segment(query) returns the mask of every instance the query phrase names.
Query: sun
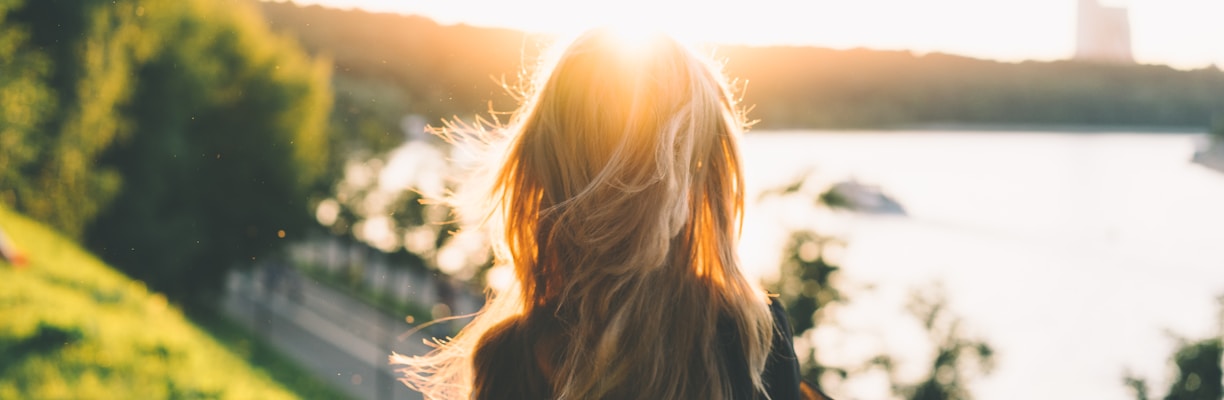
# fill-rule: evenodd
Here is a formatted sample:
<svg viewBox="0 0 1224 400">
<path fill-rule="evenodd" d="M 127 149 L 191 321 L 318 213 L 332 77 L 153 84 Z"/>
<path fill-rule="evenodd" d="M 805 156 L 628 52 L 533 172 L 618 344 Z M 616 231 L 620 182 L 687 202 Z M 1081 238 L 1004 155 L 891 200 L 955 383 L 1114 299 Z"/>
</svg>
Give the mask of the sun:
<svg viewBox="0 0 1224 400">
<path fill-rule="evenodd" d="M 549 13 L 534 13 L 526 9 L 517 20 L 525 29 L 557 32 L 563 37 L 572 37 L 594 28 L 605 27 L 614 31 L 618 39 L 626 49 L 639 49 L 661 36 L 667 36 L 689 44 L 695 44 L 709 41 L 709 32 L 716 21 L 690 14 L 694 10 L 680 7 L 673 3 L 642 0 L 624 0 L 616 2 L 573 2 L 583 6 L 555 14 Z M 556 15 L 565 15 L 565 18 L 557 18 Z"/>
<path fill-rule="evenodd" d="M 620 23 L 604 26 L 613 42 L 618 52 L 628 57 L 637 57 L 647 53 L 648 49 L 661 38 L 670 35 L 660 30 L 639 24 L 629 24 Z"/>
</svg>

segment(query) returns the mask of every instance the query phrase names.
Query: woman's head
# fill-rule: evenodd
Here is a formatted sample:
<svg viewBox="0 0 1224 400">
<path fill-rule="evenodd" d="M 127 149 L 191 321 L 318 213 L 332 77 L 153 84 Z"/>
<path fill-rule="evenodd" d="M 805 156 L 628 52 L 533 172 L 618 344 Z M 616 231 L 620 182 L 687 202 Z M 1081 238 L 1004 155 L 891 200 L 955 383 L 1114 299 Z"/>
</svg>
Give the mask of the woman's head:
<svg viewBox="0 0 1224 400">
<path fill-rule="evenodd" d="M 570 398 L 617 397 L 626 387 L 650 398 L 722 398 L 726 392 L 725 359 L 717 344 L 715 326 L 720 317 L 735 323 L 757 387 L 772 334 L 772 321 L 758 290 L 740 274 L 735 250 L 743 193 L 738 141 L 745 123 L 717 66 L 674 40 L 659 34 L 629 40 L 612 29 L 602 28 L 580 35 L 530 83 L 522 105 L 505 127 L 494 127 L 496 151 L 487 186 L 466 189 L 484 202 L 466 212 L 484 215 L 498 263 L 514 268 L 515 285 L 492 298 L 480 315 L 454 339 L 426 357 L 395 359 L 408 366 L 406 383 L 438 398 L 464 397 L 472 386 L 471 351 L 511 330 L 527 336 L 560 335 L 547 379 L 554 395 Z M 560 323 L 533 323 L 533 315 L 543 315 Z M 540 326 L 564 327 L 564 332 L 541 332 Z"/>
<path fill-rule="evenodd" d="M 707 252 L 730 250 L 743 197 L 737 143 L 743 123 L 717 67 L 672 39 L 660 34 L 629 38 L 608 27 L 585 33 L 569 45 L 539 82 L 512 123 L 512 140 L 497 180 L 501 218 L 507 222 L 505 235 L 512 239 L 508 255 L 515 260 L 516 271 L 531 292 L 532 281 L 547 285 L 533 300 L 566 293 L 553 285 L 582 285 L 599 276 L 648 273 L 659 267 L 692 268 L 691 272 L 721 283 L 723 271 L 716 270 L 729 260 L 706 258 L 684 260 L 674 251 Z M 540 271 L 525 270 L 545 264 Z M 677 243 L 689 248 L 672 249 Z"/>
</svg>

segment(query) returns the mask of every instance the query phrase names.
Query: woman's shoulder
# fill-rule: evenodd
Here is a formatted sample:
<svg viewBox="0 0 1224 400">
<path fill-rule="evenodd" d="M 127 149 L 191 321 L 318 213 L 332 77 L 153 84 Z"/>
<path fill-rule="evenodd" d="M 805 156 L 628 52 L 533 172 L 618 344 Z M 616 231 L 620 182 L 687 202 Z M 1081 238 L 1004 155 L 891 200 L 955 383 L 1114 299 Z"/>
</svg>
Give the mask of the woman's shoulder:
<svg viewBox="0 0 1224 400">
<path fill-rule="evenodd" d="M 793 333 L 787 312 L 779 299 L 771 296 L 769 299 L 768 306 L 773 317 L 775 327 L 778 332 L 789 337 L 794 334 Z"/>
<path fill-rule="evenodd" d="M 761 378 L 771 399 L 802 399 L 800 388 L 802 384 L 798 360 L 793 348 L 793 333 L 785 310 L 779 301 L 775 298 L 771 298 L 769 304 L 775 327 L 771 349 Z"/>
<path fill-rule="evenodd" d="M 775 399 L 832 400 L 820 390 L 818 386 L 804 380 L 801 374 L 797 356 L 794 352 L 793 339 L 794 335 L 787 311 L 778 299 L 770 297 L 769 307 L 775 323 L 775 332 L 773 344 L 762 379 L 770 393 L 770 398 Z"/>
<path fill-rule="evenodd" d="M 517 318 L 510 318 L 490 328 L 480 339 L 474 349 L 472 360 L 475 378 L 473 385 L 473 399 L 537 399 L 548 398 L 550 390 L 545 374 L 541 370 L 540 362 L 530 333 L 525 331 L 524 320 Z"/>
</svg>

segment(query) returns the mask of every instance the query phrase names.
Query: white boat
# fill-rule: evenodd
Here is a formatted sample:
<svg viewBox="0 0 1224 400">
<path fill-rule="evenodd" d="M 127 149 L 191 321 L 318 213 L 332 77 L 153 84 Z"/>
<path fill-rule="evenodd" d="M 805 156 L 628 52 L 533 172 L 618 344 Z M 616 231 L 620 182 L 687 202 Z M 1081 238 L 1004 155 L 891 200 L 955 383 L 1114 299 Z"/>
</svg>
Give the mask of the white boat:
<svg viewBox="0 0 1224 400">
<path fill-rule="evenodd" d="M 1215 139 L 1207 140 L 1201 145 L 1197 149 L 1192 158 L 1192 162 L 1196 163 L 1220 172 L 1224 174 L 1224 139 L 1216 138 Z"/>
<path fill-rule="evenodd" d="M 884 193 L 879 186 L 864 184 L 852 179 L 847 181 L 840 182 L 833 185 L 820 196 L 823 202 L 833 208 L 841 208 L 861 213 L 872 214 L 897 215 L 906 215 L 904 208 L 899 202 Z"/>
</svg>

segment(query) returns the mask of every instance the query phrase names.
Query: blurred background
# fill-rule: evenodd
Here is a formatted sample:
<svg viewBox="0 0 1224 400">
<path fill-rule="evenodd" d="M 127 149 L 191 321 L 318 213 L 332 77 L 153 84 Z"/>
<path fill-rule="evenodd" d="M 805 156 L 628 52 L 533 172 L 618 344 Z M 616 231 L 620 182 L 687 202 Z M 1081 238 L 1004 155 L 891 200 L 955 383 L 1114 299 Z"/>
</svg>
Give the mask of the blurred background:
<svg viewBox="0 0 1224 400">
<path fill-rule="evenodd" d="M 1224 300 L 1224 70 L 1224 3 L 1217 0 L 921 0 L 697 2 L 642 2 L 317 0 L 296 2 L 237 0 L 0 0 L 0 398 L 293 398 L 420 399 L 396 380 L 388 354 L 421 354 L 424 340 L 457 332 L 465 319 L 426 323 L 479 310 L 486 287 L 506 284 L 509 272 L 492 266 L 485 237 L 463 231 L 446 205 L 431 201 L 456 186 L 473 157 L 426 133 L 427 126 L 503 118 L 516 106 L 511 90 L 551 42 L 595 25 L 618 22 L 665 30 L 725 63 L 756 123 L 743 142 L 749 204 L 740 251 L 745 270 L 783 300 L 792 318 L 805 377 L 837 399 L 1220 399 Z"/>
</svg>

